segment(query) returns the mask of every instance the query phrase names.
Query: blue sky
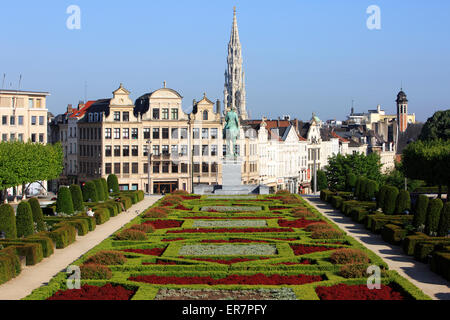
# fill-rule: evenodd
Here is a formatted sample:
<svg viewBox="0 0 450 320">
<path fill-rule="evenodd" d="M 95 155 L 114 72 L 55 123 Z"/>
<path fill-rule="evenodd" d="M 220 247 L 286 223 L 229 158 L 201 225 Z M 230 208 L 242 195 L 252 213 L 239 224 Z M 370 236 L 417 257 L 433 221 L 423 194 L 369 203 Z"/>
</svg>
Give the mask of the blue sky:
<svg viewBox="0 0 450 320">
<path fill-rule="evenodd" d="M 17 88 L 19 75 L 23 74 L 22 89 L 49 91 L 48 108 L 55 114 L 63 112 L 68 103 L 75 104 L 84 98 L 85 80 L 88 84 L 87 96 L 89 100 L 111 97 L 111 93 L 122 82 L 132 93 L 132 99 L 161 87 L 163 81 L 184 96 L 183 107 L 188 112 L 194 99 L 200 99 L 205 91 L 211 100 L 222 99 L 227 48 L 232 23 L 233 5 L 237 6 L 239 28 L 243 51 L 247 88 L 247 104 L 252 118 L 267 116 L 272 119 L 286 114 L 308 121 L 314 111 L 322 119 L 344 119 L 349 112 L 353 98 L 357 112 L 374 109 L 378 103 L 389 113 L 395 113 L 395 98 L 402 82 L 410 102 L 409 111 L 416 113 L 418 120 L 424 121 L 438 109 L 448 109 L 450 104 L 450 18 L 450 0 L 423 1 L 413 0 L 366 0 L 240 1 L 217 0 L 167 1 L 108 1 L 88 0 L 52 1 L 48 0 L 32 1 L 15 0 L 2 3 L 0 14 L 0 29 L 2 33 L 2 45 L 0 49 L 0 75 L 7 74 L 5 87 Z M 367 30 L 367 6 L 376 4 L 381 8 L 381 30 Z M 66 29 L 67 7 L 74 4 L 81 8 L 81 30 Z"/>
</svg>

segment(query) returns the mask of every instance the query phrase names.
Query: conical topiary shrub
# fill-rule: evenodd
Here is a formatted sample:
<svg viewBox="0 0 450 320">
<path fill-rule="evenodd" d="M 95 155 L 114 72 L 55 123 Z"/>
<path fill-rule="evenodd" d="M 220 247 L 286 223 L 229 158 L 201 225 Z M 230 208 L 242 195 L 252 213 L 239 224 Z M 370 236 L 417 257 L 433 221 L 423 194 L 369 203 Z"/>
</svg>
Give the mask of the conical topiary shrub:
<svg viewBox="0 0 450 320">
<path fill-rule="evenodd" d="M 411 207 L 411 203 L 410 194 L 408 191 L 404 190 L 402 190 L 401 192 L 400 190 L 398 197 L 397 196 L 396 208 L 395 212 L 398 214 L 404 214 L 406 210 L 410 211 Z"/>
<path fill-rule="evenodd" d="M 83 197 L 80 186 L 74 184 L 69 187 L 69 188 L 72 198 L 73 207 L 75 211 L 83 211 L 84 209 L 83 201 Z"/>
<path fill-rule="evenodd" d="M 94 182 L 96 188 L 97 196 L 98 201 L 105 201 L 105 194 L 103 189 L 103 185 L 101 181 L 98 179 L 92 181 Z"/>
<path fill-rule="evenodd" d="M 119 184 L 117 176 L 113 174 L 110 174 L 107 179 L 108 187 L 108 191 L 112 190 L 113 193 L 116 193 L 120 191 L 119 188 Z"/>
<path fill-rule="evenodd" d="M 383 212 L 387 215 L 391 215 L 395 213 L 397 199 L 399 192 L 397 188 L 392 186 L 388 186 L 385 197 L 384 201 Z"/>
<path fill-rule="evenodd" d="M 46 231 L 46 229 L 43 217 L 43 212 L 39 202 L 37 198 L 32 198 L 28 200 L 32 211 L 33 222 L 37 224 L 37 232 Z"/>
<path fill-rule="evenodd" d="M 348 191 L 352 192 L 356 185 L 357 177 L 354 173 L 349 173 L 346 178 L 346 185 L 347 191 Z"/>
<path fill-rule="evenodd" d="M 385 199 L 387 190 L 388 190 L 388 186 L 384 185 L 379 189 L 379 190 L 377 194 L 377 208 L 381 208 L 381 210 L 384 206 Z"/>
<path fill-rule="evenodd" d="M 13 239 L 17 237 L 16 221 L 16 217 L 14 211 L 14 209 L 8 204 L 4 204 L 0 205 L 0 231 L 4 232 L 7 239 Z"/>
<path fill-rule="evenodd" d="M 73 204 L 71 193 L 68 187 L 60 187 L 58 193 L 56 205 L 56 212 L 59 213 L 72 214 L 74 213 L 74 209 Z"/>
<path fill-rule="evenodd" d="M 108 185 L 106 179 L 102 178 L 99 180 L 102 182 L 103 190 L 105 194 L 104 198 L 106 202 L 108 199 L 109 201 L 109 194 Z"/>
<path fill-rule="evenodd" d="M 447 236 L 450 228 L 450 202 L 447 202 L 444 206 L 441 213 L 438 230 L 438 236 L 443 237 Z"/>
<path fill-rule="evenodd" d="M 99 201 L 97 195 L 96 187 L 94 182 L 92 181 L 88 181 L 90 182 L 86 182 L 82 189 L 83 197 L 83 201 L 86 202 L 97 202 Z"/>
<path fill-rule="evenodd" d="M 32 212 L 30 204 L 26 201 L 21 201 L 23 202 L 20 202 L 17 208 L 16 220 L 17 234 L 18 237 L 26 237 L 31 235 L 34 234 L 34 224 L 32 216 Z"/>
<path fill-rule="evenodd" d="M 425 227 L 425 233 L 432 236 L 437 235 L 441 212 L 443 207 L 443 203 L 441 199 L 433 199 L 429 201 L 429 202 Z"/>
<path fill-rule="evenodd" d="M 365 189 L 364 196 L 365 200 L 370 201 L 372 201 L 373 198 L 375 198 L 378 191 L 378 184 L 376 181 L 372 180 L 367 180 Z"/>
<path fill-rule="evenodd" d="M 429 205 L 429 199 L 427 196 L 423 195 L 419 195 L 415 205 L 415 210 L 413 222 L 413 226 L 417 228 L 424 228 L 426 221 L 428 205 Z"/>
</svg>

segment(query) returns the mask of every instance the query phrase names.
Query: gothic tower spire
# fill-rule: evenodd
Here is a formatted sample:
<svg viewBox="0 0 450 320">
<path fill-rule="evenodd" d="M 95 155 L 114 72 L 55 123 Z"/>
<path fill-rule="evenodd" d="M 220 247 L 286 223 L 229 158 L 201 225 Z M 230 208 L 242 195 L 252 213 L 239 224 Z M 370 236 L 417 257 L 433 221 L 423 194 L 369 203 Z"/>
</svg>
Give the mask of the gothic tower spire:
<svg viewBox="0 0 450 320">
<path fill-rule="evenodd" d="M 234 7 L 233 21 L 230 39 L 228 46 L 227 68 L 225 72 L 224 101 L 225 112 L 230 109 L 236 108 L 238 115 L 243 119 L 247 119 L 245 83 L 245 73 L 243 69 L 243 61 L 236 14 L 236 7 Z"/>
</svg>

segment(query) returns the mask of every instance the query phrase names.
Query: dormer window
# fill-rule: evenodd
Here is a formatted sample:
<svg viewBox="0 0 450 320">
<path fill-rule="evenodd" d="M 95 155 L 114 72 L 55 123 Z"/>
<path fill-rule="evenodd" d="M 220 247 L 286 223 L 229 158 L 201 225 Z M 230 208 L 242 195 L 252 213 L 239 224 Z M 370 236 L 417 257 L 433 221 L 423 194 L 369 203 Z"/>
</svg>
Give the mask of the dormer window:
<svg viewBox="0 0 450 320">
<path fill-rule="evenodd" d="M 87 121 L 92 122 L 93 120 L 93 114 L 91 113 L 89 113 L 89 120 Z"/>
<path fill-rule="evenodd" d="M 172 109 L 171 112 L 172 120 L 178 120 L 178 109 Z"/>
<path fill-rule="evenodd" d="M 97 122 L 98 122 L 99 118 L 99 114 L 97 113 L 95 113 L 94 117 L 94 121 Z"/>
<path fill-rule="evenodd" d="M 205 110 L 203 113 L 203 120 L 208 120 L 208 111 Z"/>
<path fill-rule="evenodd" d="M 118 111 L 114 112 L 114 121 L 120 121 L 120 112 L 116 112 Z"/>
</svg>

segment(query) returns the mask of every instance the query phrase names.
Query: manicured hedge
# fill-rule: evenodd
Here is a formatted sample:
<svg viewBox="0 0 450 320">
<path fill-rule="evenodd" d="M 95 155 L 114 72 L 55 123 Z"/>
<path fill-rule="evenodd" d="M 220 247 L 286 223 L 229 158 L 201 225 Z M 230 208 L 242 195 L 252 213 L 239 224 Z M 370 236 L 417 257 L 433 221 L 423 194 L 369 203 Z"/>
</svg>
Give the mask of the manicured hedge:
<svg viewBox="0 0 450 320">
<path fill-rule="evenodd" d="M 392 224 L 386 224 L 382 229 L 381 233 L 383 240 L 391 244 L 400 244 L 407 234 L 407 230 L 402 228 L 401 226 Z"/>
<path fill-rule="evenodd" d="M 366 185 L 364 191 L 364 198 L 366 201 L 370 201 L 375 198 L 377 193 L 378 193 L 378 184 L 376 181 L 372 180 L 367 180 Z"/>
<path fill-rule="evenodd" d="M 396 208 L 395 210 L 396 214 L 404 214 L 406 210 L 410 211 L 411 209 L 411 200 L 409 192 L 405 190 L 401 190 L 397 198 L 396 204 Z"/>
<path fill-rule="evenodd" d="M 18 238 L 25 237 L 29 236 L 33 234 L 34 234 L 34 225 L 32 215 L 32 211 L 30 205 L 27 201 L 23 201 L 21 202 L 20 202 L 17 208 L 16 220 L 17 234 Z"/>
<path fill-rule="evenodd" d="M 336 209 L 339 209 L 342 205 L 343 201 L 342 197 L 336 196 L 332 196 L 332 198 L 331 202 L 332 206 Z"/>
<path fill-rule="evenodd" d="M 417 232 L 417 233 L 405 237 L 404 241 L 402 243 L 403 251 L 408 255 L 414 255 L 415 248 L 418 243 L 425 242 L 445 243 L 449 242 L 449 238 L 443 237 L 430 237 L 423 233 Z"/>
<path fill-rule="evenodd" d="M 387 224 L 400 224 L 407 223 L 411 222 L 413 217 L 409 215 L 396 215 L 398 216 L 392 215 L 377 214 L 373 215 L 368 215 L 366 221 L 366 227 L 368 227 L 372 232 L 376 233 L 380 233 L 383 227 Z"/>
<path fill-rule="evenodd" d="M 431 270 L 436 273 L 440 274 L 442 276 L 447 280 L 450 281 L 450 252 L 444 251 L 440 252 L 434 252 L 433 255 L 431 262 Z"/>
<path fill-rule="evenodd" d="M 392 186 L 388 186 L 386 192 L 384 201 L 383 212 L 388 215 L 391 215 L 395 213 L 396 206 L 396 202 L 399 192 L 397 188 Z"/>
<path fill-rule="evenodd" d="M 58 193 L 56 204 L 56 212 L 58 213 L 73 214 L 74 210 L 72 198 L 69 188 L 65 187 L 60 187 Z"/>
<path fill-rule="evenodd" d="M 69 218 L 49 217 L 50 218 L 45 218 L 45 221 L 51 224 L 66 223 L 67 223 L 71 225 L 76 228 L 79 236 L 83 236 L 87 234 L 89 231 L 89 224 L 87 220 L 85 219 L 78 218 L 74 217 Z"/>
<path fill-rule="evenodd" d="M 0 284 L 2 284 L 17 276 L 21 271 L 21 267 L 19 258 L 16 253 L 15 247 L 8 247 L 0 250 Z"/>
<path fill-rule="evenodd" d="M 36 223 L 38 232 L 45 231 L 46 229 L 43 218 L 43 212 L 40 206 L 39 202 L 36 198 L 32 198 L 28 200 L 32 211 L 32 214 L 33 222 Z"/>
<path fill-rule="evenodd" d="M 6 232 L 5 233 L 6 238 L 8 238 L 12 239 L 17 238 L 16 217 L 14 211 L 14 209 L 8 204 L 4 204 L 0 205 L 0 231 Z"/>
<path fill-rule="evenodd" d="M 385 200 L 386 198 L 386 194 L 388 190 L 388 186 L 386 185 L 385 185 L 381 187 L 377 195 L 377 208 L 379 208 L 383 209 L 384 207 Z"/>
<path fill-rule="evenodd" d="M 352 218 L 353 221 L 360 223 L 362 223 L 370 213 L 366 208 L 362 207 L 352 207 L 351 211 L 350 209 L 350 214 Z"/>
<path fill-rule="evenodd" d="M 443 207 L 443 203 L 441 199 L 432 199 L 429 203 L 427 211 L 427 217 L 425 225 L 425 232 L 429 235 L 437 235 L 438 230 L 441 211 Z"/>
<path fill-rule="evenodd" d="M 107 200 L 109 200 L 109 192 L 108 185 L 106 179 L 102 178 L 100 180 L 102 184 L 103 188 L 105 202 Z"/>
<path fill-rule="evenodd" d="M 66 247 L 71 244 L 76 240 L 76 235 L 77 231 L 75 227 L 67 223 L 63 222 L 56 225 L 54 230 L 48 233 L 49 236 L 55 244 L 57 249 L 61 249 Z"/>
<path fill-rule="evenodd" d="M 414 227 L 418 228 L 423 227 L 424 229 L 426 223 L 427 211 L 429 203 L 429 199 L 427 196 L 423 195 L 419 195 L 415 207 L 415 211 L 413 223 Z"/>
<path fill-rule="evenodd" d="M 108 221 L 110 218 L 109 211 L 105 208 L 97 208 L 94 213 L 94 215 L 96 222 L 97 225 L 101 225 Z"/>
<path fill-rule="evenodd" d="M 79 212 L 84 210 L 83 199 L 83 197 L 81 189 L 79 185 L 76 185 L 74 184 L 69 187 L 71 193 L 72 199 L 73 207 L 75 211 Z"/>
<path fill-rule="evenodd" d="M 94 182 L 97 194 L 97 197 L 98 201 L 104 201 L 106 200 L 105 193 L 103 189 L 103 185 L 101 181 L 102 180 L 97 179 L 92 181 Z"/>
<path fill-rule="evenodd" d="M 438 228 L 438 236 L 443 237 L 448 235 L 450 227 L 450 202 L 447 202 L 444 206 L 442 210 Z"/>
<path fill-rule="evenodd" d="M 111 191 L 112 189 L 112 193 L 116 193 L 120 191 L 119 189 L 119 185 L 117 176 L 113 174 L 110 174 L 107 179 L 108 189 L 108 191 Z"/>
<path fill-rule="evenodd" d="M 15 246 L 17 255 L 20 256 L 25 256 L 26 258 L 26 264 L 27 266 L 36 264 L 43 260 L 43 255 L 42 246 L 38 243 L 27 243 L 29 244 L 24 244 Z"/>
<path fill-rule="evenodd" d="M 328 202 L 332 200 L 329 200 L 333 194 L 333 192 L 329 190 L 323 190 L 320 192 L 320 196 L 321 200 Z"/>
<path fill-rule="evenodd" d="M 86 202 L 98 202 L 99 200 L 97 196 L 97 193 L 95 184 L 93 181 L 90 181 L 86 182 L 82 189 L 83 197 L 83 201 Z"/>
<path fill-rule="evenodd" d="M 20 239 L 19 242 L 22 243 L 38 243 L 41 245 L 44 258 L 47 257 L 51 256 L 54 252 L 54 244 L 52 240 L 48 235 L 46 232 L 41 232 L 33 235 L 24 239 Z"/>
</svg>

